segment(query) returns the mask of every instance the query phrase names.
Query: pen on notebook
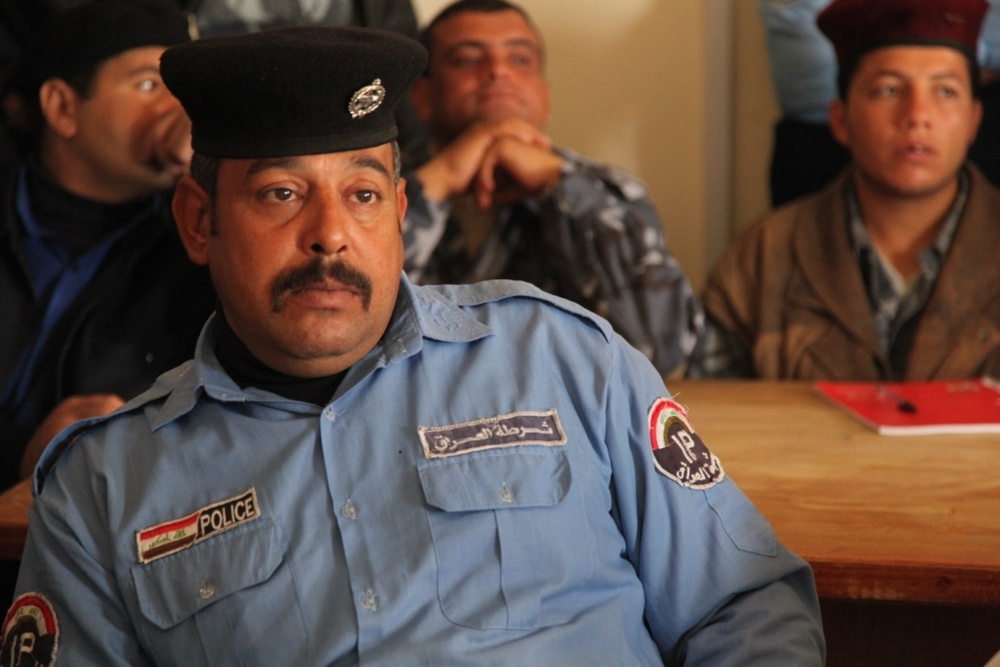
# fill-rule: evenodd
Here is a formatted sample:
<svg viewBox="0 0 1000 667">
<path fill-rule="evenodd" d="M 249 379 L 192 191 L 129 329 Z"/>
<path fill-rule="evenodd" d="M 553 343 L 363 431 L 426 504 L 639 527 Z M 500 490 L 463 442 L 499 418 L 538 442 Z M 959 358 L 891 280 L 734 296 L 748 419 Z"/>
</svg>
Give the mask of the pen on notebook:
<svg viewBox="0 0 1000 667">
<path fill-rule="evenodd" d="M 908 413 L 917 413 L 917 407 L 910 401 L 904 398 L 881 384 L 879 384 L 877 388 L 878 394 L 892 400 L 900 411 Z"/>
</svg>

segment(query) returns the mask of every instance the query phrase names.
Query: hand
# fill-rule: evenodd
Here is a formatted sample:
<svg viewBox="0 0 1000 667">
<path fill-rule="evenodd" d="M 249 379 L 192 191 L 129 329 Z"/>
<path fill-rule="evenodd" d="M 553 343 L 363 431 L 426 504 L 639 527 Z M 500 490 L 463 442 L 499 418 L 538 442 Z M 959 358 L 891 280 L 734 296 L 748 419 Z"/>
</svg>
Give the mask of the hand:
<svg viewBox="0 0 1000 667">
<path fill-rule="evenodd" d="M 162 116 L 156 123 L 153 130 L 154 140 L 153 158 L 157 167 L 165 171 L 173 173 L 179 178 L 188 173 L 193 153 L 191 142 L 191 124 L 190 120 L 182 108 L 178 106 L 175 110 Z"/>
<path fill-rule="evenodd" d="M 89 394 L 69 396 L 59 403 L 43 420 L 27 443 L 19 468 L 19 474 L 22 479 L 31 475 L 34 468 L 46 446 L 64 428 L 77 420 L 109 414 L 125 403 L 120 396 L 113 394 Z"/>
<path fill-rule="evenodd" d="M 522 142 L 516 139 L 501 137 L 492 145 L 483 158 L 474 186 L 477 205 L 483 210 L 521 200 L 557 186 L 562 177 L 563 159 L 548 148 Z"/>
<path fill-rule="evenodd" d="M 551 152 L 552 140 L 531 124 L 518 118 L 475 124 L 445 147 L 414 173 L 422 186 L 426 196 L 436 201 L 443 201 L 470 191 L 486 155 L 496 142 L 502 139 L 513 140 Z"/>
</svg>

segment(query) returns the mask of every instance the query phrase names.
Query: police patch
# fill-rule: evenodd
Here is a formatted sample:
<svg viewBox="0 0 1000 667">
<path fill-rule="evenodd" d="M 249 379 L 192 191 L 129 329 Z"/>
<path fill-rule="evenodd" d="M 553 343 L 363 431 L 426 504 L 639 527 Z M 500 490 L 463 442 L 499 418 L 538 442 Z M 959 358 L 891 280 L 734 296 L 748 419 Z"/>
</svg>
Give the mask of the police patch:
<svg viewBox="0 0 1000 667">
<path fill-rule="evenodd" d="M 426 458 L 442 458 L 487 449 L 523 445 L 538 445 L 553 446 L 564 445 L 567 441 L 556 411 L 552 409 L 542 412 L 517 412 L 439 427 L 417 427 Z"/>
<path fill-rule="evenodd" d="M 137 552 L 139 562 L 145 564 L 187 548 L 215 535 L 260 517 L 255 488 L 251 488 L 242 494 L 202 508 L 185 517 L 168 521 L 136 532 Z"/>
<path fill-rule="evenodd" d="M 684 487 L 695 489 L 708 489 L 724 479 L 725 474 L 719 459 L 710 452 L 705 444 L 690 425 L 684 408 L 672 400 L 661 398 L 655 401 L 649 412 L 649 432 L 655 466 L 663 474 Z"/>
<path fill-rule="evenodd" d="M 29 592 L 18 597 L 6 615 L 0 640 L 0 665 L 36 665 L 40 667 L 50 667 L 55 665 L 59 636 L 59 628 L 58 619 L 50 602 L 43 596 L 37 593 Z"/>
</svg>

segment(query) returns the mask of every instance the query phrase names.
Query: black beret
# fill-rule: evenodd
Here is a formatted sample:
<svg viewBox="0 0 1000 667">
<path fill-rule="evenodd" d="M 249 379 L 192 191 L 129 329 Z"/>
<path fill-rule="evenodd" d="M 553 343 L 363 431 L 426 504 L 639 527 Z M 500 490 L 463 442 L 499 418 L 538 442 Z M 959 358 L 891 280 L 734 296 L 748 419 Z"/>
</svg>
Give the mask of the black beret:
<svg viewBox="0 0 1000 667">
<path fill-rule="evenodd" d="M 258 158 L 327 153 L 361 149 L 390 142 L 398 136 L 393 111 L 426 64 L 426 50 L 415 41 L 392 32 L 370 28 L 314 26 L 267 30 L 250 34 L 203 39 L 166 50 L 161 59 L 161 73 L 168 88 L 179 99 L 192 121 L 192 146 L 197 153 L 220 158 Z"/>
<path fill-rule="evenodd" d="M 174 0 L 93 0 L 53 15 L 31 42 L 23 59 L 22 86 L 33 93 L 46 79 L 59 78 L 69 81 L 105 60 L 130 49 L 151 46 L 168 47 L 190 41 L 188 19 Z"/>
<path fill-rule="evenodd" d="M 895 45 L 939 45 L 953 47 L 975 60 L 976 46 L 984 16 L 988 8 L 987 0 L 835 0 L 817 16 L 817 25 L 833 44 L 840 62 L 876 48 Z"/>
</svg>

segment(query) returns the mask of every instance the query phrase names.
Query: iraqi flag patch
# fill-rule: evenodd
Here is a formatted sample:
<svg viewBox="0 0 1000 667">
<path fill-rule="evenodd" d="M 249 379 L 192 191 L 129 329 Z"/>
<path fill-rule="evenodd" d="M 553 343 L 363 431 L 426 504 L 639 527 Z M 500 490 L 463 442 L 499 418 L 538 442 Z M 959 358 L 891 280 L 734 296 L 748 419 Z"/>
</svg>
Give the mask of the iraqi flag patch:
<svg viewBox="0 0 1000 667">
<path fill-rule="evenodd" d="M 725 476 L 721 463 L 710 451 L 691 426 L 683 407 L 668 398 L 658 398 L 649 410 L 649 432 L 654 461 L 657 470 L 682 486 L 693 489 L 707 489 L 722 481 Z"/>
<path fill-rule="evenodd" d="M 204 507 L 187 516 L 165 522 L 136 532 L 137 555 L 139 562 L 145 564 L 187 548 L 213 536 L 259 517 L 260 513 L 255 489 L 251 488 L 242 494 Z"/>
<path fill-rule="evenodd" d="M 31 592 L 21 595 L 16 599 L 5 617 L 0 645 L 0 665 L 30 665 L 44 667 L 52 667 L 55 663 L 59 637 L 59 625 L 57 616 L 50 602 L 43 596 L 37 593 Z"/>
</svg>

